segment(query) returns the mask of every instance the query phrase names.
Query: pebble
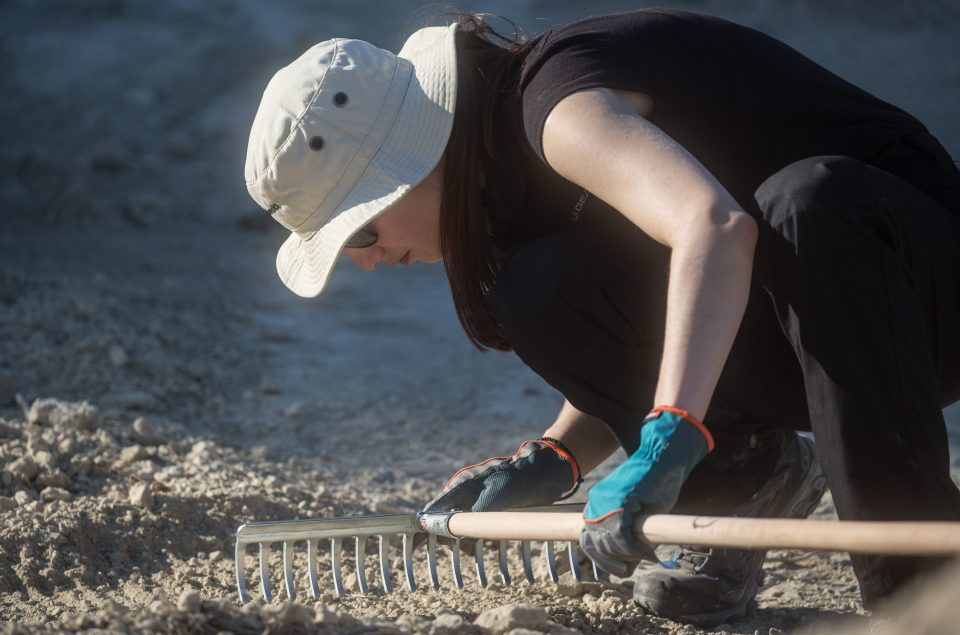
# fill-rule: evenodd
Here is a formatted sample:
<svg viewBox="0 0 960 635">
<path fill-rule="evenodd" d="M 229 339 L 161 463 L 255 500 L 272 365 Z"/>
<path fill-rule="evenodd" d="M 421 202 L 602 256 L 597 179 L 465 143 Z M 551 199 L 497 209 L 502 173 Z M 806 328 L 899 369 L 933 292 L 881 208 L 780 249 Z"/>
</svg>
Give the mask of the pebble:
<svg viewBox="0 0 960 635">
<path fill-rule="evenodd" d="M 27 444 L 27 451 L 29 455 L 35 458 L 37 453 L 41 451 L 49 451 L 51 448 L 50 444 L 45 441 L 40 434 L 34 433 L 28 433 Z"/>
<path fill-rule="evenodd" d="M 547 618 L 545 610 L 541 607 L 533 604 L 510 604 L 483 611 L 474 621 L 475 625 L 489 630 L 495 635 L 502 635 L 513 629 L 524 628 L 543 631 L 547 625 Z"/>
<path fill-rule="evenodd" d="M 35 461 L 29 457 L 21 457 L 8 465 L 6 469 L 17 478 L 23 481 L 30 481 L 38 475 L 39 467 Z"/>
<path fill-rule="evenodd" d="M 56 459 L 52 453 L 46 450 L 40 450 L 35 453 L 33 457 L 38 465 L 49 470 L 54 468 L 56 465 Z"/>
<path fill-rule="evenodd" d="M 45 487 L 65 487 L 69 485 L 71 481 L 69 476 L 67 475 L 58 468 L 54 468 L 53 470 L 42 473 L 35 479 L 38 486 Z"/>
<path fill-rule="evenodd" d="M 23 490 L 18 490 L 14 495 L 14 500 L 17 502 L 18 506 L 23 506 L 32 501 L 33 499 L 27 491 Z"/>
<path fill-rule="evenodd" d="M 430 621 L 423 617 L 411 614 L 403 614 L 396 619 L 396 626 L 404 632 L 419 633 L 425 633 L 429 631 L 430 627 Z"/>
<path fill-rule="evenodd" d="M 180 595 L 178 599 L 177 608 L 182 611 L 191 613 L 200 611 L 202 602 L 199 592 L 192 590 L 185 590 Z"/>
<path fill-rule="evenodd" d="M 164 439 L 158 435 L 153 427 L 147 419 L 143 417 L 139 417 L 133 422 L 133 426 L 134 433 L 140 443 L 146 446 L 157 446 L 164 444 Z"/>
<path fill-rule="evenodd" d="M 140 445 L 132 445 L 122 449 L 120 455 L 121 460 L 126 463 L 131 463 L 149 458 L 149 456 L 145 448 Z"/>
<path fill-rule="evenodd" d="M 60 501 L 69 501 L 72 495 L 66 490 L 60 487 L 46 487 L 41 493 L 43 500 L 47 502 Z"/>
<path fill-rule="evenodd" d="M 432 626 L 431 635 L 452 635 L 463 631 L 466 623 L 465 619 L 457 613 L 448 609 L 440 609 L 437 613 Z"/>
<path fill-rule="evenodd" d="M 154 498 L 149 483 L 144 483 L 135 483 L 130 489 L 129 500 L 132 505 L 148 510 L 152 509 L 154 505 Z"/>
<path fill-rule="evenodd" d="M 556 585 L 556 590 L 563 595 L 569 597 L 579 597 L 584 593 L 583 586 L 580 582 L 576 582 L 572 583 L 568 582 L 562 582 Z"/>
<path fill-rule="evenodd" d="M 63 426 L 78 430 L 91 430 L 96 427 L 100 419 L 99 410 L 85 401 L 81 402 L 65 402 L 55 399 L 37 399 L 31 405 L 27 415 L 27 420 L 30 424 L 54 426 Z"/>
<path fill-rule="evenodd" d="M 13 498 L 5 496 L 0 496 L 0 511 L 8 511 L 16 508 L 18 505 L 17 501 Z"/>
<path fill-rule="evenodd" d="M 338 614 L 326 606 L 320 606 L 315 609 L 314 623 L 317 624 L 330 626 L 338 624 L 339 620 Z"/>
</svg>

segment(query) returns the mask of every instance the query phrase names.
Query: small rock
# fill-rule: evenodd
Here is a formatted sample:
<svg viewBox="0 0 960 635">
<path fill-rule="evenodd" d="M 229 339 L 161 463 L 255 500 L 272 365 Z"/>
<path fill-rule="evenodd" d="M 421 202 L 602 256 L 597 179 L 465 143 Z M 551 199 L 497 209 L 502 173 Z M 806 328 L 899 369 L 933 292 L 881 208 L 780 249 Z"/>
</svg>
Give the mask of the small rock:
<svg viewBox="0 0 960 635">
<path fill-rule="evenodd" d="M 43 451 L 49 451 L 51 448 L 50 444 L 45 441 L 40 434 L 34 433 L 28 433 L 27 446 L 27 453 L 36 459 L 37 453 Z"/>
<path fill-rule="evenodd" d="M 219 561 L 222 557 L 222 551 L 211 551 L 207 556 L 208 560 L 212 562 Z"/>
<path fill-rule="evenodd" d="M 199 463 L 202 462 L 207 456 L 212 445 L 209 441 L 198 441 L 193 444 L 186 457 L 187 462 Z"/>
<path fill-rule="evenodd" d="M 44 489 L 41 493 L 43 500 L 47 502 L 58 501 L 69 501 L 72 495 L 66 490 L 60 487 L 49 487 Z"/>
<path fill-rule="evenodd" d="M 108 348 L 108 355 L 111 362 L 115 367 L 123 367 L 127 365 L 128 361 L 128 356 L 125 350 L 121 346 L 114 344 Z"/>
<path fill-rule="evenodd" d="M 134 446 L 129 446 L 122 449 L 120 455 L 121 461 L 127 463 L 131 463 L 149 458 L 149 456 L 145 448 L 140 445 L 132 445 Z"/>
<path fill-rule="evenodd" d="M 17 501 L 13 498 L 5 496 L 0 496 L 0 511 L 8 511 L 16 508 L 18 505 Z"/>
<path fill-rule="evenodd" d="M 144 483 L 135 483 L 130 489 L 129 500 L 132 505 L 148 510 L 152 509 L 154 505 L 154 498 L 149 483 Z"/>
<path fill-rule="evenodd" d="M 35 461 L 29 457 L 21 457 L 9 464 L 6 469 L 17 478 L 23 481 L 28 482 L 37 476 L 39 471 L 39 467 Z"/>
<path fill-rule="evenodd" d="M 338 614 L 326 606 L 320 606 L 315 609 L 314 623 L 317 624 L 331 626 L 339 624 L 339 618 Z"/>
<path fill-rule="evenodd" d="M 33 498 L 30 493 L 24 490 L 18 490 L 14 495 L 14 500 L 17 502 L 18 506 L 23 506 L 32 501 Z"/>
<path fill-rule="evenodd" d="M 532 604 L 510 604 L 486 610 L 479 615 L 473 623 L 479 627 L 488 629 L 496 635 L 501 635 L 511 630 L 519 628 L 525 628 L 542 631 L 547 625 L 547 616 L 545 611 L 542 607 Z"/>
<path fill-rule="evenodd" d="M 310 608 L 297 603 L 286 603 L 276 608 L 275 620 L 284 627 L 304 626 L 314 621 L 314 615 Z M 275 607 L 268 607 L 269 610 Z"/>
<path fill-rule="evenodd" d="M 58 468 L 53 468 L 55 469 L 40 474 L 36 479 L 37 486 L 45 487 L 65 487 L 69 485 L 71 481 L 70 477 Z"/>
<path fill-rule="evenodd" d="M 430 621 L 423 617 L 412 614 L 403 614 L 396 619 L 396 627 L 407 633 L 425 633 L 429 632 L 430 626 Z"/>
<path fill-rule="evenodd" d="M 202 602 L 199 592 L 192 590 L 184 590 L 178 598 L 177 608 L 182 611 L 191 613 L 200 611 Z"/>
<path fill-rule="evenodd" d="M 556 585 L 556 590 L 563 595 L 569 597 L 578 597 L 584 594 L 583 585 L 579 582 L 561 582 Z"/>
<path fill-rule="evenodd" d="M 53 454 L 46 450 L 40 450 L 35 453 L 33 458 L 39 466 L 51 470 L 56 466 L 56 460 Z"/>
<path fill-rule="evenodd" d="M 60 425 L 78 430 L 91 430 L 99 423 L 100 417 L 99 410 L 85 401 L 81 402 L 65 402 L 55 399 L 38 399 L 33 402 L 27 414 L 28 423 L 39 425 L 60 426 Z"/>
<path fill-rule="evenodd" d="M 465 619 L 457 613 L 448 609 L 441 609 L 437 614 L 434 620 L 430 631 L 431 635 L 452 635 L 463 631 L 466 623 Z"/>
<path fill-rule="evenodd" d="M 144 446 L 157 446 L 164 444 L 164 439 L 158 435 L 148 420 L 143 417 L 138 417 L 133 423 L 133 429 L 136 437 Z"/>
</svg>

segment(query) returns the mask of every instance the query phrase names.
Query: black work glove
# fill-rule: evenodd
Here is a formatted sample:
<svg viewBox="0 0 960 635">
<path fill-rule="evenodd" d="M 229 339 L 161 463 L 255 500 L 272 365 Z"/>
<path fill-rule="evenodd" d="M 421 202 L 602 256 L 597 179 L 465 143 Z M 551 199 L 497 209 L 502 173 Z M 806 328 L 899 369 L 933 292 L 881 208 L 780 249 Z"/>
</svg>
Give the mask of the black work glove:
<svg viewBox="0 0 960 635">
<path fill-rule="evenodd" d="M 557 440 L 546 438 L 524 441 L 512 456 L 490 458 L 480 463 L 462 468 L 447 482 L 440 494 L 424 507 L 425 512 L 456 511 L 496 511 L 512 508 L 550 505 L 573 494 L 582 482 L 578 465 L 572 454 Z"/>
</svg>

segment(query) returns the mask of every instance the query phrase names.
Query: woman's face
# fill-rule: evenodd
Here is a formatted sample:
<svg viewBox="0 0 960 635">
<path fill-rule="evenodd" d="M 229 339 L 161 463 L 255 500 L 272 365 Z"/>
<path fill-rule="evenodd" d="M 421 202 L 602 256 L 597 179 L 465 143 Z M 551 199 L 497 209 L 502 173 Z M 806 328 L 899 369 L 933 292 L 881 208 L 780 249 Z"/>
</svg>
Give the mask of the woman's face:
<svg viewBox="0 0 960 635">
<path fill-rule="evenodd" d="M 441 161 L 425 179 L 389 209 L 364 227 L 377 234 L 377 240 L 373 245 L 363 248 L 348 248 L 344 250 L 359 268 L 365 271 L 373 271 L 382 260 L 391 266 L 399 263 L 405 265 L 415 262 L 435 263 L 442 260 L 440 241 L 440 213 L 443 176 L 443 161 Z"/>
</svg>

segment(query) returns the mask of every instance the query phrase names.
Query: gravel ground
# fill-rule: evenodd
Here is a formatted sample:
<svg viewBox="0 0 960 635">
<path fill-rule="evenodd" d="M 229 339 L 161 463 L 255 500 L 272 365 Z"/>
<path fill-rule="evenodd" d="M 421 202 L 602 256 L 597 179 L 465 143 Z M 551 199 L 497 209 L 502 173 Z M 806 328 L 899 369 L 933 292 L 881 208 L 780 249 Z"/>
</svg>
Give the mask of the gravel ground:
<svg viewBox="0 0 960 635">
<path fill-rule="evenodd" d="M 238 605 L 233 574 L 233 533 L 244 521 L 410 512 L 423 505 L 458 465 L 515 448 L 519 440 L 543 432 L 561 398 L 509 355 L 476 353 L 459 331 L 441 270 L 423 266 L 364 275 L 343 263 L 321 301 L 303 301 L 283 289 L 271 262 L 283 235 L 248 201 L 240 177 L 248 125 L 271 71 L 314 42 L 334 35 L 362 37 L 392 49 L 430 13 L 407 1 L 383 6 L 370 0 L 336 3 L 173 0 L 151 4 L 120 0 L 12 0 L 0 6 L 0 112 L 6 127 L 0 154 L 0 559 L 0 618 L 5 632 L 407 632 L 694 633 L 698 629 L 643 615 L 630 601 L 631 579 L 577 583 L 566 570 L 559 586 L 543 582 L 506 588 L 493 574 L 486 590 L 469 578 L 465 590 L 427 588 L 423 553 L 417 553 L 420 589 L 385 595 L 371 577 L 372 593 L 335 597 L 326 563 L 320 599 Z M 949 3 L 880 3 L 863 13 L 858 2 L 704 2 L 676 5 L 710 11 L 768 30 L 873 91 L 919 115 L 956 155 L 960 154 L 960 129 L 953 116 L 960 101 L 960 12 Z M 867 628 L 848 557 L 842 554 L 771 551 L 757 608 L 746 620 L 709 631 L 719 633 L 832 632 Z M 932 586 L 906 595 L 889 612 L 888 632 L 951 633 L 960 616 L 960 572 L 954 571 Z M 576 2 L 482 5 L 510 16 L 532 33 L 585 12 Z M 960 476 L 960 409 L 949 410 L 955 474 Z M 273 587 L 281 587 L 280 553 L 271 553 Z M 307 588 L 305 559 L 296 556 L 298 588 Z M 364 558 L 369 572 L 377 563 L 372 542 Z M 827 519 L 834 514 L 828 497 L 816 513 Z M 624 8 L 623 3 L 599 2 L 595 12 Z M 392 560 L 395 582 L 401 571 L 397 551 Z"/>
</svg>

